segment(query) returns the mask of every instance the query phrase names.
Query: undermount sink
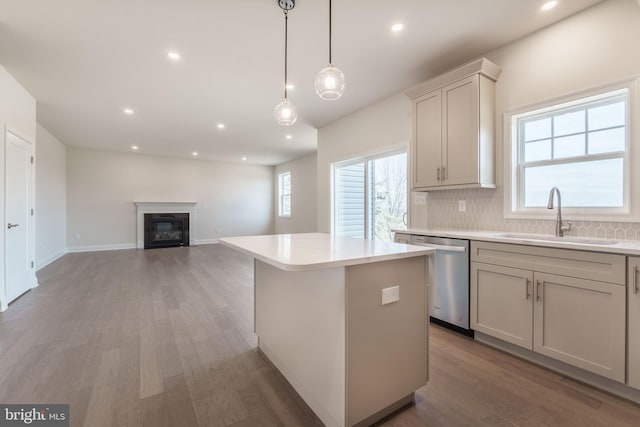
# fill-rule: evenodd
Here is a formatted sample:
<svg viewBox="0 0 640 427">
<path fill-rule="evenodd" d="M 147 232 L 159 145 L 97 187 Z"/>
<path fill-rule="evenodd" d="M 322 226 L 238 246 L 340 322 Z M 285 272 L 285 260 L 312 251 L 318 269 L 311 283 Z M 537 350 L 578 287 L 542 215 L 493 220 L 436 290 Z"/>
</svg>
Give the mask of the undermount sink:
<svg viewBox="0 0 640 427">
<path fill-rule="evenodd" d="M 604 246 L 609 245 L 614 245 L 618 243 L 617 241 L 600 239 L 595 239 L 575 237 L 558 237 L 546 235 L 507 233 L 498 233 L 493 236 L 497 237 L 529 240 L 542 241 L 551 241 L 595 245 L 600 245 Z"/>
</svg>

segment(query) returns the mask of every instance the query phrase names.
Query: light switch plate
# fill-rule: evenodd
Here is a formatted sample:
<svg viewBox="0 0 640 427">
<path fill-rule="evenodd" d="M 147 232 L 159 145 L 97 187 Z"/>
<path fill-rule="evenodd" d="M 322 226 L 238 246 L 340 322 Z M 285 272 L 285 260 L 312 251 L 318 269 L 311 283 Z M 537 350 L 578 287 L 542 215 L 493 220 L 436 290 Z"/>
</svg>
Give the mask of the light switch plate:
<svg viewBox="0 0 640 427">
<path fill-rule="evenodd" d="M 414 205 L 426 205 L 426 194 L 424 193 L 414 193 Z"/>
<path fill-rule="evenodd" d="M 458 200 L 458 211 L 461 212 L 466 212 L 466 200 Z"/>
<path fill-rule="evenodd" d="M 382 289 L 382 305 L 384 305 L 399 301 L 399 286 L 392 286 L 394 287 L 390 287 Z"/>
</svg>

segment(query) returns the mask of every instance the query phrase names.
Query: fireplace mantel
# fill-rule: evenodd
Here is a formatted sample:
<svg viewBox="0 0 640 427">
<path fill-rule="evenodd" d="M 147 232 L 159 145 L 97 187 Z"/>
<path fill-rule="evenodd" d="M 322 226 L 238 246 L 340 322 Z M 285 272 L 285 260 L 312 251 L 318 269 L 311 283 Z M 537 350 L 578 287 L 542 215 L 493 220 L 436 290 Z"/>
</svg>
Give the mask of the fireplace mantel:
<svg viewBox="0 0 640 427">
<path fill-rule="evenodd" d="M 194 247 L 196 240 L 197 202 L 134 202 L 137 213 L 137 249 L 144 249 L 144 213 L 188 213 L 190 218 L 189 221 L 189 235 L 190 245 Z"/>
</svg>

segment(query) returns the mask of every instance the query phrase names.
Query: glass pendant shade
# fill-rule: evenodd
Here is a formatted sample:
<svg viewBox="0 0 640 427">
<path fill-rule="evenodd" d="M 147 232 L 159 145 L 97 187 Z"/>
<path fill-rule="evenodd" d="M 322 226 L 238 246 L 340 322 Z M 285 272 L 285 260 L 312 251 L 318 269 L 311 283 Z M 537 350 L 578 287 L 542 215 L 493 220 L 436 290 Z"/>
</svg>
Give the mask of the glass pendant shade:
<svg viewBox="0 0 640 427">
<path fill-rule="evenodd" d="M 294 104 L 287 98 L 286 98 L 277 105 L 274 112 L 275 118 L 279 125 L 288 126 L 292 125 L 296 122 L 297 118 L 297 110 Z"/>
<path fill-rule="evenodd" d="M 345 78 L 343 72 L 339 69 L 331 64 L 324 68 L 317 74 L 315 82 L 315 89 L 317 94 L 324 100 L 335 100 L 341 97 L 345 89 Z"/>
</svg>

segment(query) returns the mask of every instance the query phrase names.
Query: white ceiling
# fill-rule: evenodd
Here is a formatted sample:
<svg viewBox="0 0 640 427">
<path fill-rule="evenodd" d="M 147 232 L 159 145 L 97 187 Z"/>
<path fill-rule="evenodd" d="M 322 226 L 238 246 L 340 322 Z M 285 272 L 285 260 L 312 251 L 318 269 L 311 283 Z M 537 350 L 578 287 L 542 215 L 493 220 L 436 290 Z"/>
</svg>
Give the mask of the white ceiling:
<svg viewBox="0 0 640 427">
<path fill-rule="evenodd" d="M 397 93 L 427 78 L 591 6 L 601 0 L 560 0 L 558 7 L 546 13 L 539 10 L 544 0 L 333 0 L 334 41 L 333 62 L 346 74 L 347 88 L 343 97 L 335 102 L 322 101 L 312 89 L 315 75 L 328 60 L 328 0 L 299 0 L 289 16 L 289 80 L 296 85 L 289 97 L 300 111 L 297 123 L 291 127 L 277 126 L 272 112 L 283 96 L 283 59 L 284 17 L 275 0 L 0 0 L 0 62 L 38 101 L 38 121 L 67 145 L 130 152 L 130 145 L 139 145 L 141 153 L 185 157 L 198 150 L 199 158 L 238 161 L 245 155 L 252 164 L 277 164 L 311 152 L 316 148 L 316 129 L 384 97 Z M 178 51 L 182 58 L 178 63 L 167 59 L 168 50 Z M 406 26 L 400 34 L 391 33 L 390 26 L 399 21 Z M 135 110 L 135 114 L 127 117 L 122 111 L 126 106 Z M 216 128 L 219 121 L 227 126 L 223 131 Z"/>
</svg>

